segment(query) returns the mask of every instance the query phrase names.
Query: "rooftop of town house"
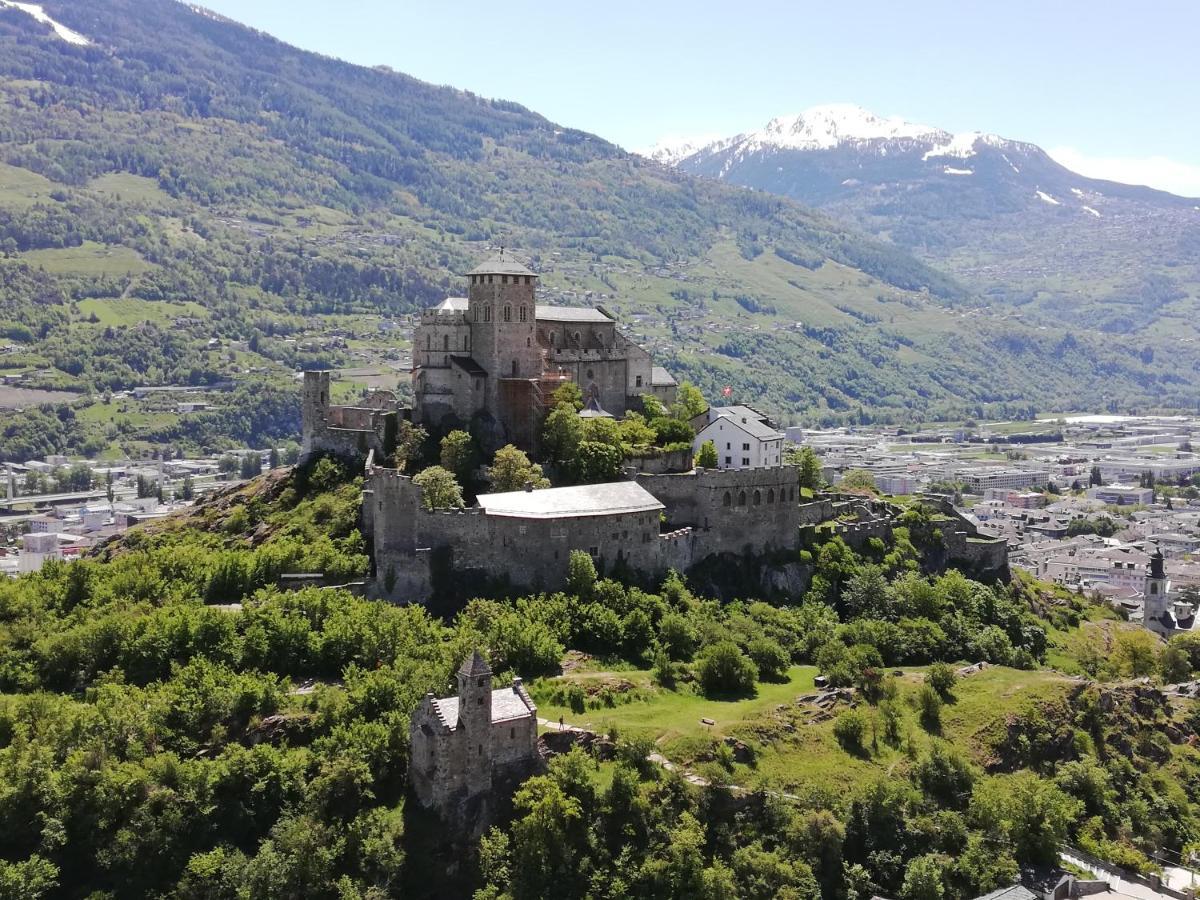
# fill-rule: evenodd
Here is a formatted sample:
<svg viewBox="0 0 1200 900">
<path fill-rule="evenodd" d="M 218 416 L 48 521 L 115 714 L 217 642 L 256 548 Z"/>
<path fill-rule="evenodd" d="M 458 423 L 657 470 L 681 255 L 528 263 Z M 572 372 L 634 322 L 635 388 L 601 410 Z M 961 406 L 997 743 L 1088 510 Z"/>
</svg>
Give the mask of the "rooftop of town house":
<svg viewBox="0 0 1200 900">
<path fill-rule="evenodd" d="M 657 511 L 666 508 L 655 497 L 635 482 L 623 481 L 597 484 L 478 495 L 478 503 L 487 515 L 539 519 L 597 516 Z"/>
</svg>

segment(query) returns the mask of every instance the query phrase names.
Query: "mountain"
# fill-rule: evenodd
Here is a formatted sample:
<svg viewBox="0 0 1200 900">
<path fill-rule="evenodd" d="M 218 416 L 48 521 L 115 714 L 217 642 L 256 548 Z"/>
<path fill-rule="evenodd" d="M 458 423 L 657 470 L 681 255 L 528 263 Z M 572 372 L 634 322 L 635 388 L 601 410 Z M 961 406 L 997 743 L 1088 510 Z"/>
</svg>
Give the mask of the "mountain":
<svg viewBox="0 0 1200 900">
<path fill-rule="evenodd" d="M 1017 308 L 1041 323 L 1127 337 L 1166 347 L 1196 340 L 1197 301 L 1200 296 L 1200 202 L 1149 188 L 1087 178 L 1064 168 L 1037 145 L 979 132 L 955 133 L 894 118 L 882 118 L 853 105 L 830 105 L 771 120 L 760 130 L 714 141 L 685 153 L 650 152 L 681 171 L 784 196 L 822 209 L 944 268 L 991 303 Z"/>
<path fill-rule="evenodd" d="M 788 419 L 824 422 L 1014 415 L 1106 403 L 1164 409 L 1194 403 L 1196 372 L 1158 366 L 1142 347 L 1044 331 L 1006 310 L 994 313 L 958 281 L 888 240 L 872 237 L 788 200 L 663 168 L 591 134 L 558 126 L 524 107 L 309 53 L 194 6 L 163 0 L 50 1 L 0 7 L 0 332 L 9 342 L 0 373 L 22 390 L 53 391 L 57 409 L 0 422 L 0 457 L 51 449 L 96 452 L 258 441 L 294 433 L 294 371 L 313 364 L 338 368 L 342 395 L 380 384 L 406 390 L 407 316 L 462 288 L 461 277 L 488 248 L 503 244 L 539 270 L 550 303 L 603 303 L 666 364 L 713 396 L 724 386 Z M 138 405 L 110 394 L 146 384 L 218 385 L 230 380 L 237 388 L 208 412 L 178 413 L 175 404 Z"/>
</svg>

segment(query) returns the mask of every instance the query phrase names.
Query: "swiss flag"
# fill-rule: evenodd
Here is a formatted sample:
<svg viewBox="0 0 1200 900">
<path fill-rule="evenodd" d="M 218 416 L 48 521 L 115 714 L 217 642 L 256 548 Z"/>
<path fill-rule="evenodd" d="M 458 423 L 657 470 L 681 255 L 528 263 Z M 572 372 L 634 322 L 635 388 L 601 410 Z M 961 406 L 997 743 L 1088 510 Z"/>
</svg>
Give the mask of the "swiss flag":
<svg viewBox="0 0 1200 900">
<path fill-rule="evenodd" d="M 727 398 L 732 395 L 732 390 L 731 386 L 725 386 L 722 390 L 722 396 Z"/>
</svg>

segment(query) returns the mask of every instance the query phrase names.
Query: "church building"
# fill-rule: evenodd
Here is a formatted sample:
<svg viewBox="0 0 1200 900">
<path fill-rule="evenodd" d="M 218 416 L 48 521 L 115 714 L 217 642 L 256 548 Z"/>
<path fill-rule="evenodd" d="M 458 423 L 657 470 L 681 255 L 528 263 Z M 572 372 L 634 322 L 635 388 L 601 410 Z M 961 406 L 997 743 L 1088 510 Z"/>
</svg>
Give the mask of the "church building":
<svg viewBox="0 0 1200 900">
<path fill-rule="evenodd" d="M 537 740 L 537 708 L 518 677 L 510 687 L 492 690 L 492 669 L 477 649 L 461 666 L 457 674 L 458 696 L 439 699 L 428 693 L 410 720 L 410 781 L 421 806 L 438 810 L 444 818 L 455 823 L 479 826 L 487 821 L 491 811 L 488 805 L 494 790 L 507 790 L 533 773 L 540 763 Z"/>
<path fill-rule="evenodd" d="M 509 442 L 533 450 L 553 392 L 567 380 L 579 385 L 585 401 L 620 418 L 628 408 L 639 408 L 641 395 L 651 394 L 668 403 L 674 400 L 675 381 L 663 368 L 653 366 L 650 354 L 620 332 L 613 317 L 602 308 L 578 308 L 536 304 L 537 275 L 502 251 L 467 273 L 468 297 L 452 297 L 423 312 L 414 334 L 413 363 L 414 421 L 438 431 L 480 423 L 496 444 Z"/>
</svg>

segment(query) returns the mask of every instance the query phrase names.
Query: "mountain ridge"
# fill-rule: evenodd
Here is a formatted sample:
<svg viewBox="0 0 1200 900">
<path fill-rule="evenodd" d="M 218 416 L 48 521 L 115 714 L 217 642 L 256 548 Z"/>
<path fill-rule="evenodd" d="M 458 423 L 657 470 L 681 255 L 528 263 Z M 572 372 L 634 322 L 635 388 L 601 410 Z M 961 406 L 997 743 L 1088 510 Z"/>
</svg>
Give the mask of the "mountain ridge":
<svg viewBox="0 0 1200 900">
<path fill-rule="evenodd" d="M 400 351 L 405 341 L 339 348 L 327 338 L 352 316 L 405 316 L 460 290 L 458 279 L 488 247 L 503 243 L 539 270 L 548 303 L 602 302 L 676 371 L 713 395 L 726 385 L 787 418 L 828 424 L 875 419 L 906 422 L 965 415 L 1010 416 L 1118 394 L 1124 402 L 1172 409 L 1187 402 L 1189 380 L 1175 386 L 1134 347 L 1109 347 L 1082 333 L 1066 345 L 1009 312 L 991 313 L 985 299 L 883 237 L 871 238 L 816 209 L 663 168 L 588 132 L 564 128 L 522 106 L 312 54 L 225 19 L 165 0 L 99 0 L 86 6 L 45 0 L 46 14 L 94 42 L 72 46 L 20 10 L 0 9 L 0 245 L 8 244 L 0 275 L 18 287 L 5 298 L 0 324 L 18 340 L 27 385 L 93 394 L 155 382 L 275 381 L 290 388 L 293 370 L 312 363 L 334 368 Z M 214 337 L 257 347 L 221 355 L 204 349 Z M 177 425 L 143 431 L 147 440 L 175 439 Z M 191 309 L 169 333 L 154 323 L 177 316 Z M 137 327 L 105 325 L 123 314 Z"/>
</svg>

